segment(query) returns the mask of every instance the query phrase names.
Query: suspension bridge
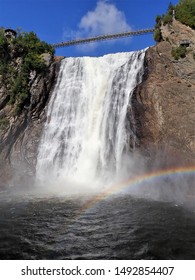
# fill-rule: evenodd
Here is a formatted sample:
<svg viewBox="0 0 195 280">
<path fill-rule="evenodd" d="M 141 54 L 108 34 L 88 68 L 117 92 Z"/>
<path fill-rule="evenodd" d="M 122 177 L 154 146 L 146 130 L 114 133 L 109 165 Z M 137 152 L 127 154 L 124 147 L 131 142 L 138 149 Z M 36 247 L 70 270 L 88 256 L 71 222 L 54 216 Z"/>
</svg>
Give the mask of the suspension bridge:
<svg viewBox="0 0 195 280">
<path fill-rule="evenodd" d="M 108 40 L 120 38 L 139 35 L 144 35 L 149 33 L 153 33 L 155 29 L 153 28 L 149 28 L 151 29 L 145 29 L 134 31 L 129 31 L 120 33 L 103 35 L 98 36 L 94 37 L 87 38 L 81 39 L 77 39 L 63 42 L 52 44 L 53 47 L 56 48 L 66 47 L 75 45 L 91 43 L 92 42 Z"/>
</svg>

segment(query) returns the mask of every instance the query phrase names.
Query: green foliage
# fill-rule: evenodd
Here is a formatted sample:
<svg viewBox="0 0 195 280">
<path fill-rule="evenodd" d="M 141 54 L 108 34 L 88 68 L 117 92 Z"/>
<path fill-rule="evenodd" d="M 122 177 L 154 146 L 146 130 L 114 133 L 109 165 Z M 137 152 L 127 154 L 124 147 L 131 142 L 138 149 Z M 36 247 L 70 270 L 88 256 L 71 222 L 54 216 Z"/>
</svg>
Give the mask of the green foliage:
<svg viewBox="0 0 195 280">
<path fill-rule="evenodd" d="M 3 56 L 4 55 L 6 50 L 7 50 L 8 46 L 8 43 L 4 35 L 4 30 L 2 29 L 0 29 L 0 56 L 1 60 Z"/>
<path fill-rule="evenodd" d="M 161 31 L 158 27 L 158 29 L 155 29 L 154 34 L 153 36 L 155 41 L 158 42 L 160 42 L 162 40 L 162 36 Z"/>
<path fill-rule="evenodd" d="M 40 55 L 35 53 L 36 52 L 29 52 L 26 56 L 24 60 L 24 68 L 26 71 L 31 70 L 36 70 L 38 72 L 43 72 L 47 70 L 47 67 L 44 62 Z"/>
<path fill-rule="evenodd" d="M 171 13 L 172 15 L 174 8 L 175 10 L 175 6 L 171 3 L 173 2 L 170 2 L 168 8 L 168 13 Z"/>
<path fill-rule="evenodd" d="M 170 3 L 168 7 L 167 13 L 164 15 L 163 15 L 162 19 L 163 25 L 169 24 L 172 23 L 173 17 L 173 11 L 175 8 L 171 2 Z"/>
<path fill-rule="evenodd" d="M 158 42 L 162 41 L 162 36 L 161 31 L 160 29 L 162 24 L 164 25 L 168 24 L 172 22 L 172 15 L 174 7 L 171 2 L 169 5 L 169 7 L 166 15 L 161 15 L 163 16 L 157 15 L 156 17 L 156 21 L 154 34 L 153 36 L 155 41 Z"/>
<path fill-rule="evenodd" d="M 168 13 L 163 17 L 162 21 L 163 19 L 163 25 L 169 24 L 172 23 L 172 14 Z"/>
<path fill-rule="evenodd" d="M 8 68 L 6 63 L 2 60 L 0 60 L 0 75 L 4 76 L 2 77 L 4 78 L 8 71 Z"/>
<path fill-rule="evenodd" d="M 191 28 L 195 29 L 195 1 L 193 0 L 180 0 L 178 5 L 176 5 L 175 9 L 176 19 L 180 21 L 182 23 L 191 27 Z"/>
<path fill-rule="evenodd" d="M 28 102 L 30 98 L 29 87 L 29 80 L 30 72 L 34 70 L 38 73 L 43 75 L 47 72 L 48 68 L 43 59 L 42 56 L 43 53 L 49 53 L 52 57 L 54 54 L 54 48 L 50 45 L 43 41 L 38 38 L 34 32 L 23 32 L 18 29 L 17 32 L 17 37 L 10 42 L 7 39 L 4 33 L 4 29 L 2 27 L 0 30 L 0 75 L 3 75 L 3 80 L 6 86 L 9 91 L 10 100 L 10 104 L 16 104 L 16 113 L 20 113 L 22 110 L 24 105 Z M 16 62 L 16 58 L 21 58 L 22 63 L 18 66 Z M 19 69 L 15 68 L 19 66 Z M 9 44 L 11 46 L 8 48 Z"/>
<path fill-rule="evenodd" d="M 156 18 L 156 20 L 154 36 L 155 41 L 160 42 L 162 39 L 160 32 L 161 25 L 171 24 L 173 19 L 173 9 L 175 12 L 175 18 L 182 23 L 189 26 L 194 29 L 195 29 L 195 0 L 180 0 L 178 4 L 175 6 L 171 3 L 169 4 L 168 9 L 166 14 L 161 16 L 159 14 Z"/>
<path fill-rule="evenodd" d="M 156 18 L 156 22 L 155 27 L 156 29 L 160 28 L 162 20 L 162 17 L 159 15 L 157 15 Z"/>
<path fill-rule="evenodd" d="M 4 130 L 8 127 L 9 123 L 9 119 L 8 121 L 7 117 L 4 117 L 0 118 L 0 131 L 3 130 Z"/>
<path fill-rule="evenodd" d="M 7 63 L 6 64 L 7 57 L 6 52 L 7 54 L 8 47 L 8 43 L 4 35 L 4 30 L 2 29 L 0 29 L 0 75 L 4 76 L 2 77 L 4 78 L 8 70 Z"/>
<path fill-rule="evenodd" d="M 36 35 L 34 32 L 26 33 L 28 32 L 23 32 L 19 31 L 19 33 L 15 40 L 13 40 L 13 42 L 14 48 L 16 53 L 24 55 L 31 53 L 41 54 L 44 53 L 49 53 L 52 55 L 54 54 L 54 50 L 52 46 L 43 41 L 40 41 L 40 40 Z"/>
<path fill-rule="evenodd" d="M 23 101 L 24 103 L 25 98 L 29 97 L 28 96 L 28 77 L 24 73 L 20 73 L 14 80 L 12 84 L 10 96 L 10 104 L 14 104 L 16 100 L 16 98 L 20 100 L 22 104 Z"/>
<path fill-rule="evenodd" d="M 155 30 L 153 36 L 153 37 L 156 42 L 160 42 L 162 40 L 162 36 L 160 28 L 162 23 L 162 17 L 159 15 L 157 15 L 156 18 Z"/>
<path fill-rule="evenodd" d="M 173 48 L 171 53 L 173 57 L 177 60 L 180 58 L 184 58 L 186 55 L 186 53 L 187 51 L 185 46 L 181 46 Z"/>
</svg>

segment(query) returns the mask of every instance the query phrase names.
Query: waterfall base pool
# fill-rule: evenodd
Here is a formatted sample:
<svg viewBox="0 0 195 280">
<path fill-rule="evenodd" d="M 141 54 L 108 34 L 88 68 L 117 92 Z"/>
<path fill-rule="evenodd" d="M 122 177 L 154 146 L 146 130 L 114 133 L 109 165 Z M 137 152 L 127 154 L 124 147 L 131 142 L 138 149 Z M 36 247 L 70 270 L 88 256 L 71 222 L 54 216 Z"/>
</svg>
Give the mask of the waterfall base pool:
<svg viewBox="0 0 195 280">
<path fill-rule="evenodd" d="M 10 199 L 6 201 L 1 199 L 0 212 L 0 259 L 108 259 L 195 259 L 195 217 L 194 212 L 189 211 L 179 205 L 175 205 L 171 203 L 134 198 L 128 195 L 122 195 L 104 200 L 97 203 L 88 203 L 88 198 L 61 198 L 33 199 L 29 200 L 25 199 Z"/>
</svg>

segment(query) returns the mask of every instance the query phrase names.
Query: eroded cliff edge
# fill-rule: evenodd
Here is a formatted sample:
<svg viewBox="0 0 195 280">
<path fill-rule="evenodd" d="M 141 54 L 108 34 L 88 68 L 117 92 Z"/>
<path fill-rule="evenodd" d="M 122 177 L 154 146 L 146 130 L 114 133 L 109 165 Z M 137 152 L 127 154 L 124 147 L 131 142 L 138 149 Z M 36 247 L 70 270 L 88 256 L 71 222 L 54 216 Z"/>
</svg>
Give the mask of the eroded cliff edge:
<svg viewBox="0 0 195 280">
<path fill-rule="evenodd" d="M 175 20 L 172 24 L 161 27 L 163 41 L 159 43 L 155 46 L 150 48 L 146 51 L 145 64 L 145 72 L 143 81 L 135 90 L 132 101 L 133 105 L 133 112 L 135 121 L 134 130 L 137 141 L 137 149 L 144 155 L 148 157 L 154 158 L 157 154 L 165 164 L 175 164 L 180 165 L 185 164 L 190 165 L 195 163 L 195 144 L 194 140 L 195 134 L 195 30 L 188 27 Z M 173 51 L 182 45 L 185 47 L 185 57 L 175 59 Z"/>
</svg>

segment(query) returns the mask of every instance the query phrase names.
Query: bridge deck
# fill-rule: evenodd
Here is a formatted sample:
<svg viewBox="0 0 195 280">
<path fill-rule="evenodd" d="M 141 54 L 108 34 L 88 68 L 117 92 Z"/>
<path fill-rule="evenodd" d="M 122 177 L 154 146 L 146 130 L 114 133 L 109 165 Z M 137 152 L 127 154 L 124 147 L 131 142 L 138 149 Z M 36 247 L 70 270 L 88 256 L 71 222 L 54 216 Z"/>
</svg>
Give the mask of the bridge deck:
<svg viewBox="0 0 195 280">
<path fill-rule="evenodd" d="M 152 33 L 154 32 L 154 28 L 150 28 L 152 29 L 146 29 L 134 31 L 130 31 L 121 33 L 111 34 L 103 35 L 89 38 L 81 39 L 77 39 L 69 41 L 58 43 L 51 45 L 55 48 L 66 47 L 74 45 L 90 43 L 91 42 L 106 40 L 114 39 L 124 37 L 139 35 L 143 35 L 148 33 Z"/>
</svg>

